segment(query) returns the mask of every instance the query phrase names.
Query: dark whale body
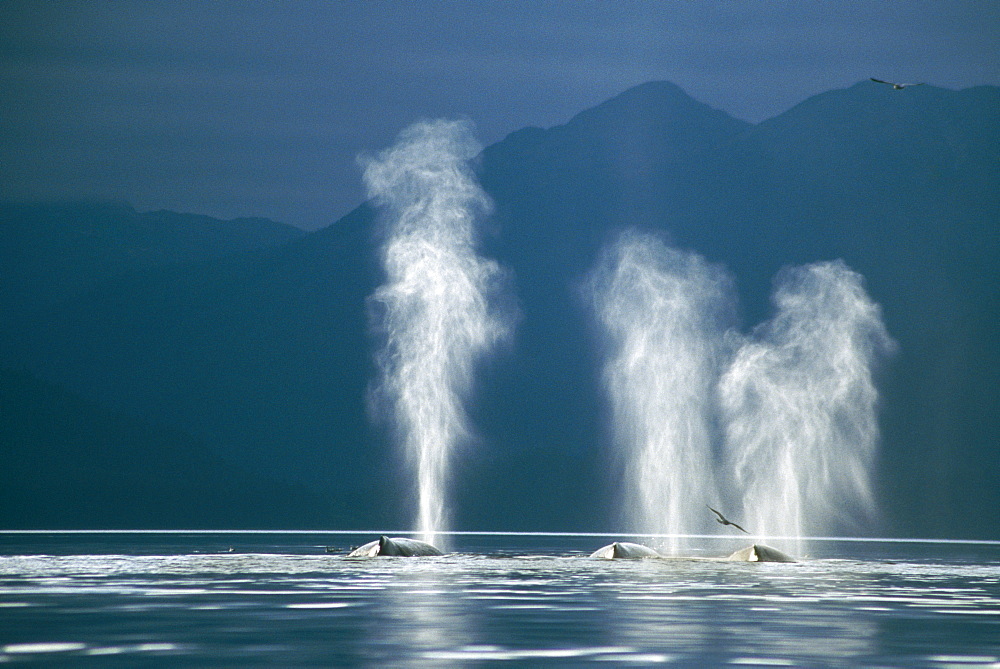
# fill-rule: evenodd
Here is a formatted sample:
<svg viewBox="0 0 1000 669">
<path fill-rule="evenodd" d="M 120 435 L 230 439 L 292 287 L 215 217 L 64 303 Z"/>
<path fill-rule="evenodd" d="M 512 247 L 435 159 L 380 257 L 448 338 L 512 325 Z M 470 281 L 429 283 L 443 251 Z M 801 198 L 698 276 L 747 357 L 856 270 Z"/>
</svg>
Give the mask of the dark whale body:
<svg viewBox="0 0 1000 669">
<path fill-rule="evenodd" d="M 592 558 L 611 559 L 630 559 L 661 558 L 662 556 L 656 551 L 644 545 L 626 542 L 615 542 L 594 552 L 591 556 Z"/>
<path fill-rule="evenodd" d="M 760 544 L 754 544 L 746 548 L 737 551 L 724 559 L 728 561 L 755 562 L 797 562 L 794 558 L 776 549 Z"/>
<path fill-rule="evenodd" d="M 347 557 L 366 557 L 389 556 L 409 557 L 418 556 L 439 556 L 443 554 L 439 549 L 428 543 L 414 539 L 404 538 L 390 538 L 384 535 L 377 540 L 366 544 L 351 552 Z"/>
<path fill-rule="evenodd" d="M 656 551 L 643 545 L 626 542 L 615 542 L 594 552 L 590 557 L 602 559 L 633 559 L 656 558 L 672 560 L 686 560 L 724 562 L 797 562 L 794 558 L 778 550 L 762 544 L 754 544 L 748 547 L 737 551 L 726 557 L 719 558 L 703 557 L 670 557 L 661 555 Z"/>
</svg>

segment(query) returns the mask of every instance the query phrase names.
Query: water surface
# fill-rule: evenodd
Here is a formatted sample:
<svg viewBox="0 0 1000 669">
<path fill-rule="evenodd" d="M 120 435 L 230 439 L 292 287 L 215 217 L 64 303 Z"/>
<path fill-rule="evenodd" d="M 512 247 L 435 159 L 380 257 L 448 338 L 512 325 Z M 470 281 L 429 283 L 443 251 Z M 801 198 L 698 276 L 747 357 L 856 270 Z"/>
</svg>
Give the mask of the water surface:
<svg viewBox="0 0 1000 669">
<path fill-rule="evenodd" d="M 812 542 L 809 559 L 791 565 L 652 560 L 606 562 L 585 557 L 612 539 L 594 535 L 535 536 L 461 535 L 453 537 L 453 554 L 430 558 L 347 559 L 343 553 L 374 534 L 295 533 L 43 534 L 5 533 L 0 534 L 0 663 L 48 663 L 54 666 L 352 666 L 613 665 L 961 666 L 1000 666 L 1000 543 Z M 724 554 L 740 543 L 705 540 L 704 554 Z"/>
</svg>

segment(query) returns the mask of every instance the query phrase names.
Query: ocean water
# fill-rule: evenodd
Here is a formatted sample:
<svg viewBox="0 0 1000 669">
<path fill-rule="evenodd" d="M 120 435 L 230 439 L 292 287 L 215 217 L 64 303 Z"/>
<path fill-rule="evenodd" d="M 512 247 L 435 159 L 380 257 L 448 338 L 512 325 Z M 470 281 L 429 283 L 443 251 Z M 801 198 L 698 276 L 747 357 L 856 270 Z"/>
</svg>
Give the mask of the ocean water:
<svg viewBox="0 0 1000 669">
<path fill-rule="evenodd" d="M 451 536 L 453 553 L 441 557 L 354 559 L 343 557 L 351 546 L 377 537 L 377 533 L 170 533 L 0 533 L 0 663 L 75 667 L 430 666 L 631 666 L 676 665 L 1000 667 L 1000 543 L 947 543 L 835 540 L 810 542 L 808 558 L 793 564 L 647 560 L 605 561 L 587 558 L 591 551 L 624 536 L 469 534 Z M 704 555 L 724 555 L 748 542 L 704 538 Z"/>
</svg>

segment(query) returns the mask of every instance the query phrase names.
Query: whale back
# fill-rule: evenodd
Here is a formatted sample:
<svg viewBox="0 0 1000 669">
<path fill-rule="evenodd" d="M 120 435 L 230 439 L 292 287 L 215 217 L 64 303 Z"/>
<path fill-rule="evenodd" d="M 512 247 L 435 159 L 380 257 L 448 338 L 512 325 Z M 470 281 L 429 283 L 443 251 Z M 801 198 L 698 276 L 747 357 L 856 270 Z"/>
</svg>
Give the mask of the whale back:
<svg viewBox="0 0 1000 669">
<path fill-rule="evenodd" d="M 380 555 L 409 557 L 416 556 L 439 556 L 443 554 L 438 548 L 428 543 L 414 539 L 404 538 L 390 538 L 383 536 L 380 539 Z"/>
<path fill-rule="evenodd" d="M 615 542 L 594 552 L 591 556 L 592 558 L 611 559 L 631 559 L 654 558 L 662 557 L 659 553 L 652 549 L 643 545 L 626 542 Z"/>
<path fill-rule="evenodd" d="M 369 542 L 355 549 L 349 553 L 348 557 L 375 557 L 379 555 L 380 541 L 376 539 L 376 541 Z"/>
<path fill-rule="evenodd" d="M 758 562 L 786 562 L 784 563 L 797 562 L 794 558 L 778 550 L 762 544 L 754 544 L 746 548 L 736 551 L 726 558 L 727 561 Z"/>
<path fill-rule="evenodd" d="M 402 538 L 391 538 L 384 535 L 377 540 L 367 543 L 351 552 L 347 557 L 366 557 L 389 556 L 409 557 L 416 556 L 439 556 L 443 554 L 439 549 L 428 543 L 414 539 Z"/>
</svg>

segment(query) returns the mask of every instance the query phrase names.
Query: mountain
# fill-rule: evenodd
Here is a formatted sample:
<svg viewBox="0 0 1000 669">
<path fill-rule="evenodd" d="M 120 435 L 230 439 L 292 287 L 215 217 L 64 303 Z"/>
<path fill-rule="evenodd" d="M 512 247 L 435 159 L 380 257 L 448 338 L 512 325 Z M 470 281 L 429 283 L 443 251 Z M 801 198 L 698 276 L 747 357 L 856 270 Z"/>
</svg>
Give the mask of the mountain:
<svg viewBox="0 0 1000 669">
<path fill-rule="evenodd" d="M 364 390 L 368 371 L 363 285 L 373 284 L 375 278 L 360 276 L 357 250 L 366 242 L 342 233 L 352 227 L 344 224 L 293 241 L 268 253 L 231 254 L 221 260 L 162 265 L 118 277 L 40 314 L 36 322 L 11 333 L 7 356 L 30 361 L 35 373 L 118 413 L 177 428 L 206 444 L 224 461 L 241 463 L 249 470 L 291 480 L 305 479 L 314 493 L 334 501 L 334 509 L 349 509 L 349 499 L 364 499 L 369 481 L 362 477 L 343 477 L 350 469 L 378 470 L 377 464 L 364 459 L 365 451 L 355 448 L 366 429 Z M 278 497 L 288 521 L 268 526 L 282 529 L 288 522 L 301 525 L 302 509 Z M 347 512 L 329 517 L 341 527 L 358 525 Z M 336 444 L 349 444 L 354 450 L 336 457 Z M 354 451 L 362 461 L 353 464 Z"/>
<path fill-rule="evenodd" d="M 476 168 L 495 205 L 482 251 L 511 270 L 521 316 L 514 344 L 481 370 L 473 413 L 480 440 L 459 454 L 455 478 L 456 522 L 459 528 L 586 531 L 618 529 L 615 497 L 620 490 L 608 444 L 593 327 L 579 295 L 580 283 L 615 230 L 630 226 L 664 231 L 675 243 L 726 265 L 736 277 L 745 329 L 769 317 L 772 278 L 783 266 L 840 258 L 865 276 L 868 291 L 880 305 L 900 352 L 880 369 L 883 440 L 877 487 L 886 522 L 868 533 L 901 536 L 991 537 L 976 516 L 1000 502 L 997 391 L 999 386 L 997 224 L 1000 212 L 1000 88 L 984 87 L 955 91 L 926 86 L 899 92 L 866 82 L 811 98 L 777 117 L 753 126 L 699 103 L 670 83 L 645 83 L 552 129 L 525 128 L 483 151 Z M 377 261 L 376 212 L 364 205 L 326 229 L 242 252 L 101 274 L 83 290 L 17 321 L 2 360 L 107 408 L 188 433 L 224 461 L 239 461 L 249 472 L 268 472 L 337 499 L 328 526 L 408 526 L 412 519 L 406 472 L 382 425 L 367 416 L 366 390 L 374 374 L 366 300 L 382 280 Z M 276 498 L 289 525 L 301 518 L 297 505 Z"/>
<path fill-rule="evenodd" d="M 330 515 L 331 501 L 299 489 L 296 485 L 245 470 L 239 462 L 225 462 L 185 434 L 109 412 L 66 391 L 41 382 L 22 371 L 0 370 L 0 432 L 4 437 L 4 465 L 0 470 L 0 526 L 17 529 L 118 528 L 253 528 L 270 525 L 320 527 Z M 274 499 L 299 507 L 297 518 L 288 520 Z"/>
<path fill-rule="evenodd" d="M 16 312 L 38 308 L 86 291 L 115 276 L 163 265 L 222 258 L 231 254 L 276 246 L 306 234 L 296 228 L 264 219 L 241 219 L 223 221 L 202 216 L 163 211 L 139 213 L 124 203 L 83 203 L 31 204 L 0 202 L 0 280 L 5 287 L 0 300 L 0 308 Z"/>
<path fill-rule="evenodd" d="M 883 443 L 878 486 L 887 521 L 881 532 L 921 536 L 983 535 L 973 522 L 978 509 L 996 506 L 1000 467 L 993 445 L 998 443 L 997 385 L 1000 366 L 997 330 L 998 224 L 1000 217 L 1000 89 L 985 86 L 958 92 L 929 87 L 906 99 L 865 81 L 846 90 L 824 93 L 758 126 L 717 125 L 686 153 L 675 144 L 637 142 L 624 155 L 599 127 L 585 131 L 586 112 L 562 128 L 518 133 L 485 151 L 482 180 L 496 200 L 502 238 L 489 252 L 513 266 L 527 313 L 521 334 L 522 349 L 535 340 L 548 355 L 561 346 L 567 359 L 586 359 L 591 344 L 573 338 L 587 328 L 581 311 L 571 306 L 572 286 L 592 263 L 610 228 L 634 225 L 666 231 L 675 243 L 726 265 L 736 276 L 746 328 L 769 317 L 771 280 L 783 266 L 840 258 L 865 276 L 870 294 L 882 305 L 890 333 L 899 341 L 899 354 L 885 365 L 881 377 Z M 650 83 L 606 104 L 641 94 L 660 120 L 682 105 L 673 86 Z M 604 115 L 618 118 L 618 126 L 641 127 L 645 120 L 628 119 L 629 102 Z M 559 369 L 552 376 L 576 388 L 584 381 Z M 569 404 L 561 409 L 588 416 L 590 407 Z M 718 112 L 702 108 L 702 127 Z M 680 122 L 682 136 L 696 123 Z M 647 133 L 660 138 L 666 129 Z"/>
</svg>

